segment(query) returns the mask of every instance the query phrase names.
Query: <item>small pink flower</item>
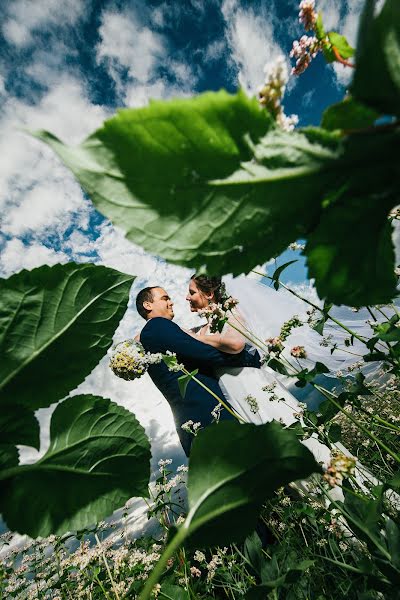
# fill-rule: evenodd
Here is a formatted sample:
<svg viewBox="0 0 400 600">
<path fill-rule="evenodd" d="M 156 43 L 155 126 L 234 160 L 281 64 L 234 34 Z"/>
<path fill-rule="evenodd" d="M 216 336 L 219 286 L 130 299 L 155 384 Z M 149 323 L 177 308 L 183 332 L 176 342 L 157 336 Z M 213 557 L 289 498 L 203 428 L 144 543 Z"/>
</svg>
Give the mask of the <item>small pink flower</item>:
<svg viewBox="0 0 400 600">
<path fill-rule="evenodd" d="M 194 566 L 193 565 L 190 569 L 191 575 L 194 577 L 200 577 L 201 575 L 201 570 Z"/>
<path fill-rule="evenodd" d="M 305 349 L 304 346 L 296 346 L 292 348 L 290 352 L 293 357 L 298 358 L 307 358 L 307 354 Z"/>
<path fill-rule="evenodd" d="M 299 15 L 299 20 L 304 26 L 305 30 L 309 30 L 314 29 L 317 19 L 317 14 L 315 10 L 315 0 L 301 0 L 299 7 L 300 8 Z"/>
</svg>

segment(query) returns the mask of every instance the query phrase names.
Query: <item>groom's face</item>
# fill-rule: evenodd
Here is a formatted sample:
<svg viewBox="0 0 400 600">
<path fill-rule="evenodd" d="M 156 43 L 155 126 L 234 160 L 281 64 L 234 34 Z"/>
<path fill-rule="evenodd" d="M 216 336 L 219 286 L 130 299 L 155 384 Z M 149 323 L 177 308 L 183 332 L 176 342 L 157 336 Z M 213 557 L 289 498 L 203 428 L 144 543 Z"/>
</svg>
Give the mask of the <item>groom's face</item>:
<svg viewBox="0 0 400 600">
<path fill-rule="evenodd" d="M 152 302 L 146 302 L 142 305 L 149 311 L 149 318 L 162 317 L 167 319 L 172 320 L 174 316 L 173 307 L 173 303 L 166 291 L 162 288 L 152 288 L 152 295 L 153 299 Z"/>
</svg>

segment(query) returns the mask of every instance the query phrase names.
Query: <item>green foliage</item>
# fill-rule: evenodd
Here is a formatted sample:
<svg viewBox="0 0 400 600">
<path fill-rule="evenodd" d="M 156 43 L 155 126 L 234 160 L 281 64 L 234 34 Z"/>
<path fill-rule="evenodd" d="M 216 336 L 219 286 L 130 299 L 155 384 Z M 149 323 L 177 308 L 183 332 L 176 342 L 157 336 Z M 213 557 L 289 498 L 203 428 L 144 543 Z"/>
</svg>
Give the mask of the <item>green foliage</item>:
<svg viewBox="0 0 400 600">
<path fill-rule="evenodd" d="M 292 260 L 285 263 L 277 268 L 274 272 L 272 276 L 272 279 L 275 290 L 278 290 L 280 286 L 280 282 L 279 280 L 280 276 L 285 269 L 292 264 L 296 262 L 297 262 L 297 258 L 296 260 Z"/>
<path fill-rule="evenodd" d="M 310 452 L 297 439 L 296 435 L 275 422 L 258 425 L 223 422 L 217 425 L 212 425 L 201 431 L 194 441 L 190 455 L 188 485 L 189 513 L 183 526 L 187 532 L 190 547 L 205 547 L 217 544 L 223 545 L 233 541 L 243 540 L 254 527 L 259 510 L 263 501 L 272 495 L 277 488 L 288 483 L 294 479 L 301 479 L 321 469 Z"/>
<path fill-rule="evenodd" d="M 148 496 L 147 487 L 150 474 L 150 444 L 142 427 L 131 412 L 106 399 L 87 395 L 73 396 L 58 405 L 52 416 L 50 431 L 51 439 L 50 447 L 44 456 L 34 464 L 13 468 L 0 474 L 3 480 L 0 495 L 0 509 L 9 527 L 22 533 L 26 533 L 33 537 L 50 535 L 83 528 L 107 516 L 133 496 Z"/>
<path fill-rule="evenodd" d="M 350 46 L 348 42 L 344 36 L 336 32 L 330 31 L 327 35 L 330 42 L 337 50 L 343 59 L 347 59 L 353 56 L 356 51 Z"/>
<path fill-rule="evenodd" d="M 206 263 L 217 271 L 226 267 L 225 253 L 232 262 L 241 259 L 242 229 L 249 229 L 249 225 L 243 223 L 244 197 L 233 197 L 211 183 L 214 179 L 227 177 L 241 167 L 241 163 L 253 159 L 252 147 L 273 125 L 272 117 L 260 110 L 257 101 L 248 99 L 243 92 L 233 96 L 221 91 L 217 93 L 206 93 L 191 99 L 152 102 L 148 108 L 121 110 L 77 148 L 67 147 L 49 133 L 39 132 L 35 135 L 50 145 L 73 172 L 98 209 L 126 232 L 127 238 L 172 262 L 199 267 Z M 226 229 L 234 219 L 238 228 L 235 241 Z"/>
<path fill-rule="evenodd" d="M 346 130 L 363 129 L 371 126 L 380 115 L 375 110 L 364 105 L 356 101 L 353 97 L 349 97 L 341 102 L 331 105 L 324 111 L 321 126 L 330 131 L 338 129 Z"/>
<path fill-rule="evenodd" d="M 356 60 L 357 66 L 351 88 L 352 95 L 359 101 L 383 114 L 400 116 L 400 3 L 396 0 L 385 0 L 383 7 L 378 14 L 374 16 L 375 0 L 366 0 L 363 17 L 360 23 Z"/>
<path fill-rule="evenodd" d="M 44 266 L 28 271 L 24 270 L 8 278 L 0 280 L 1 313 L 2 329 L 0 336 L 0 347 L 2 358 L 0 365 L 0 405 L 17 403 L 31 409 L 46 407 L 65 396 L 85 379 L 104 355 L 111 344 L 113 334 L 126 309 L 130 288 L 134 277 L 119 272 L 102 266 L 70 263 L 65 265 Z"/>
<path fill-rule="evenodd" d="M 0 436 L 1 442 L 14 445 L 19 444 L 29 446 L 39 450 L 40 444 L 40 432 L 39 423 L 33 412 L 29 409 L 23 406 L 14 404 L 3 405 L 0 415 Z"/>
<path fill-rule="evenodd" d="M 187 387 L 193 376 L 197 375 L 198 371 L 198 369 L 196 369 L 190 373 L 186 375 L 183 375 L 178 378 L 178 382 L 179 388 L 182 398 L 186 397 L 185 396 Z"/>
<path fill-rule="evenodd" d="M 0 415 L 0 469 L 12 467 L 17 465 L 19 461 L 18 449 L 14 445 L 21 444 L 34 447 L 39 450 L 40 440 L 40 430 L 38 421 L 32 411 L 25 407 L 14 404 L 10 405 L 3 405 Z"/>
<path fill-rule="evenodd" d="M 326 33 L 323 25 L 322 14 L 323 13 L 319 12 L 318 15 L 315 27 L 315 33 L 318 40 L 322 40 L 326 38 Z"/>
<path fill-rule="evenodd" d="M 395 293 L 396 281 L 393 271 L 394 257 L 391 239 L 391 226 L 386 222 L 388 211 L 397 204 L 399 134 L 352 136 L 342 140 L 334 133 L 315 128 L 287 133 L 273 127 L 269 118 L 241 93 L 233 96 L 221 92 L 205 94 L 193 99 L 154 103 L 143 109 L 122 111 L 77 148 L 69 148 L 45 131 L 35 134 L 51 146 L 74 173 L 99 210 L 127 232 L 127 237 L 172 262 L 199 268 L 205 265 L 210 272 L 239 274 L 280 253 L 296 238 L 308 238 L 306 249 L 310 277 L 315 277 L 317 290 L 320 296 L 338 304 L 345 303 L 357 306 L 389 301 Z M 369 240 L 368 251 L 360 244 L 361 234 Z"/>
</svg>

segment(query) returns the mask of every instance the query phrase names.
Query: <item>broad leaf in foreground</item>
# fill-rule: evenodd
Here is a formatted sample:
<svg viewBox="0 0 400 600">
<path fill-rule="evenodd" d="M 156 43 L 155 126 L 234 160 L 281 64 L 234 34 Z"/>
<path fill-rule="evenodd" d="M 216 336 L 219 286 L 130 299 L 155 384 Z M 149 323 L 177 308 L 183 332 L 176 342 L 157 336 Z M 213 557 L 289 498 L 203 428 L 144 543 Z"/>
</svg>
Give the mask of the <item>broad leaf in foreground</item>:
<svg viewBox="0 0 400 600">
<path fill-rule="evenodd" d="M 384 114 L 395 115 L 400 115 L 400 4 L 399 0 L 385 0 L 383 6 L 377 8 L 376 0 L 366 0 L 363 17 L 360 22 L 356 61 L 357 66 L 351 87 L 351 91 L 355 98 Z"/>
<path fill-rule="evenodd" d="M 88 395 L 73 396 L 58 405 L 52 416 L 50 431 L 51 443 L 48 452 L 35 464 L 12 468 L 1 473 L 2 483 L 0 495 L 0 509 L 10 529 L 36 537 L 82 529 L 108 516 L 133 496 L 148 497 L 148 484 L 150 473 L 150 445 L 143 428 L 132 413 L 107 399 Z"/>
<path fill-rule="evenodd" d="M 37 137 L 49 144 L 73 172 L 94 203 L 97 209 L 126 231 L 127 238 L 169 261 L 198 268 L 205 264 L 209 271 L 240 274 L 284 250 L 290 242 L 306 234 L 318 215 L 322 193 L 336 182 L 337 176 L 326 170 L 341 151 L 340 141 L 333 134 L 313 132 L 289 134 L 273 127 L 269 114 L 261 111 L 255 100 L 249 100 L 241 93 L 233 96 L 220 92 L 205 94 L 192 99 L 152 103 L 148 108 L 121 111 L 77 148 L 68 147 L 47 132 L 37 132 Z"/>
<path fill-rule="evenodd" d="M 276 489 L 294 480 L 305 478 L 314 472 L 320 472 L 321 468 L 309 450 L 299 442 L 295 434 L 274 421 L 261 425 L 224 422 L 205 428 L 195 439 L 192 447 L 189 465 L 188 488 L 189 512 L 183 527 L 189 535 L 189 545 L 196 547 L 206 547 L 214 545 L 224 545 L 233 541 L 240 541 L 253 530 L 263 501 L 272 496 Z"/>
<path fill-rule="evenodd" d="M 392 238 L 392 227 L 388 220 L 389 211 L 398 204 L 400 191 L 400 174 L 395 162 L 399 160 L 400 132 L 387 132 L 378 135 L 374 133 L 349 136 L 345 141 L 342 168 L 346 173 L 336 195 L 326 198 L 319 222 L 308 239 L 304 253 L 307 257 L 309 276 L 316 279 L 316 286 L 319 296 L 335 304 L 346 304 L 352 306 L 390 302 L 396 294 L 397 279 L 394 272 L 394 250 Z"/>
<path fill-rule="evenodd" d="M 330 106 L 324 111 L 321 126 L 328 130 L 342 129 L 343 130 L 353 130 L 371 127 L 380 115 L 375 110 L 364 105 L 351 98 L 346 98 L 345 100 Z"/>
<path fill-rule="evenodd" d="M 51 267 L 45 266 L 29 271 L 24 270 L 8 278 L 0 280 L 0 349 L 2 357 L 0 364 L 0 404 L 21 404 L 34 409 L 48 406 L 66 395 L 84 380 L 99 362 L 111 344 L 113 335 L 126 309 L 133 277 L 102 266 L 69 263 Z"/>
<path fill-rule="evenodd" d="M 0 438 L 3 443 L 31 446 L 39 451 L 40 446 L 40 428 L 39 423 L 33 411 L 26 407 L 15 404 L 1 406 L 0 419 Z"/>
<path fill-rule="evenodd" d="M 210 180 L 228 176 L 240 167 L 241 162 L 252 159 L 252 147 L 273 125 L 272 118 L 260 108 L 256 99 L 249 100 L 242 91 L 234 96 L 221 91 L 217 93 L 206 93 L 191 99 L 176 99 L 165 102 L 155 101 L 145 108 L 122 110 L 76 148 L 66 146 L 51 134 L 43 131 L 34 134 L 52 147 L 74 174 L 99 211 L 124 230 L 128 239 L 142 246 L 148 251 L 162 256 L 172 262 L 196 266 L 213 263 L 215 269 L 224 268 L 224 254 L 236 261 L 241 253 L 241 224 L 245 197 L 233 197 L 209 184 Z M 232 229 L 238 234 L 232 240 Z"/>
<path fill-rule="evenodd" d="M 377 198 L 362 219 L 368 230 L 375 221 L 381 225 L 391 207 L 399 202 L 399 136 L 397 132 L 343 137 L 338 133 L 316 128 L 286 132 L 272 125 L 269 118 L 261 113 L 254 102 L 240 94 L 233 96 L 221 92 L 214 94 L 208 93 L 193 99 L 157 102 L 144 109 L 122 111 L 78 147 L 70 149 L 45 131 L 36 135 L 51 146 L 74 173 L 99 210 L 127 232 L 128 238 L 169 261 L 195 268 L 206 266 L 209 273 L 243 273 L 279 254 L 295 239 L 310 240 L 309 249 L 331 245 L 333 230 L 325 228 L 325 210 L 333 206 L 346 189 L 346 198 Z M 334 223 L 338 230 L 336 256 L 328 256 L 330 264 L 324 267 L 325 253 L 314 253 L 310 260 L 311 276 L 315 276 L 317 290 L 321 298 L 331 301 L 361 305 L 390 300 L 396 292 L 392 251 L 380 252 L 372 243 L 390 245 L 390 230 L 384 226 L 372 238 L 370 250 L 363 258 L 365 269 L 359 272 L 351 266 L 331 285 L 328 277 L 319 278 L 324 269 L 341 270 L 343 262 L 359 256 L 360 237 L 340 237 L 340 221 Z M 375 249 L 383 257 L 372 294 L 371 278 L 365 276 L 366 271 L 376 273 Z M 357 221 L 358 213 L 348 205 L 349 220 Z M 357 303 L 353 300 L 352 287 L 357 290 Z"/>
</svg>

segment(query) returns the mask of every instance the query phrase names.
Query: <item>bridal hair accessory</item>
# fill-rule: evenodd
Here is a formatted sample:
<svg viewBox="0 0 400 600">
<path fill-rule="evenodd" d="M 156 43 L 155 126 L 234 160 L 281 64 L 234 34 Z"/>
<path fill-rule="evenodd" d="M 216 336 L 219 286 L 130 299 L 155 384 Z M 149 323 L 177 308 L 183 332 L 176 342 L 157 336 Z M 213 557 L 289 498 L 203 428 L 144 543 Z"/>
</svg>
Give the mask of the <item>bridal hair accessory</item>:
<svg viewBox="0 0 400 600">
<path fill-rule="evenodd" d="M 110 357 L 110 361 L 109 366 L 115 375 L 125 380 L 132 380 L 137 379 L 146 373 L 149 365 L 161 362 L 162 358 L 162 353 L 154 354 L 146 353 L 141 343 L 132 339 L 128 339 L 112 346 L 108 353 Z"/>
</svg>

